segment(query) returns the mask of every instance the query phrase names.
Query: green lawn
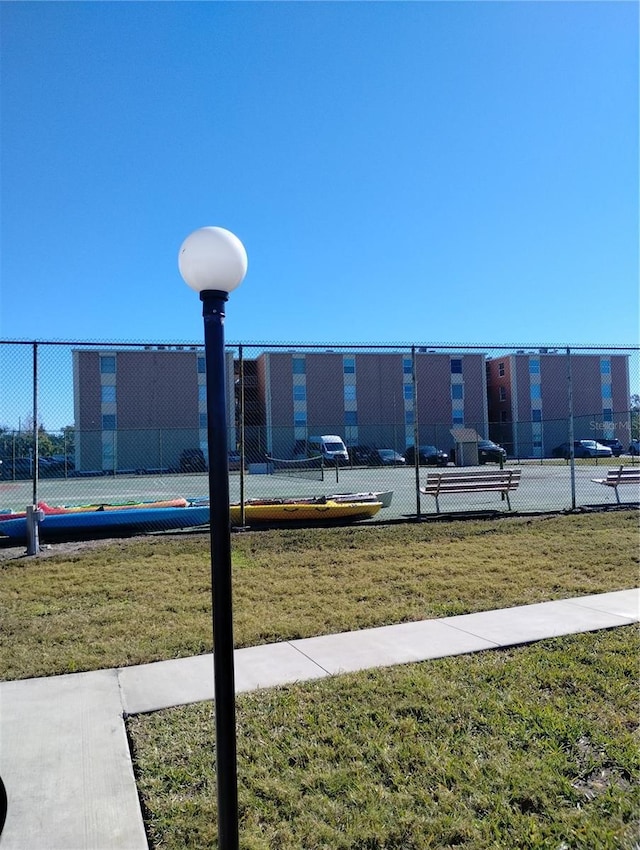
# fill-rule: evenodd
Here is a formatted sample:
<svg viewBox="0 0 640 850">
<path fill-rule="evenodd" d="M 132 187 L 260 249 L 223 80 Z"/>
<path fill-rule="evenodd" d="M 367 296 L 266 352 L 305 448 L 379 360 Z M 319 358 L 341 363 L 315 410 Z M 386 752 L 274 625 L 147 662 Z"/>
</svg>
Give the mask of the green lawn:
<svg viewBox="0 0 640 850">
<path fill-rule="evenodd" d="M 638 513 L 627 510 L 532 519 L 506 518 L 498 520 L 256 532 L 233 536 L 234 624 L 237 647 L 629 588 L 638 584 Z M 212 645 L 209 540 L 205 534 L 125 540 L 73 553 L 1 562 L 0 571 L 0 677 L 11 679 L 128 665 L 208 652 Z"/>
<path fill-rule="evenodd" d="M 635 850 L 640 832 L 640 763 L 638 755 L 638 631 L 631 626 L 613 630 L 566 637 L 511 650 L 488 652 L 343 676 L 301 685 L 241 695 L 237 702 L 240 833 L 243 850 L 417 850 L 460 847 L 466 850 Z M 152 850 L 198 850 L 217 846 L 212 706 L 206 703 L 128 719 L 138 781 Z"/>
<path fill-rule="evenodd" d="M 529 646 L 377 670 L 243 695 L 238 699 L 238 751 L 241 845 L 244 850 L 417 850 L 463 847 L 467 850 L 637 850 L 639 833 L 638 692 L 638 631 L 633 626 L 545 641 Z M 565 516 L 247 533 L 233 536 L 234 617 L 236 645 L 241 646 L 628 588 L 638 585 L 638 512 L 621 510 Z M 0 677 L 9 679 L 126 665 L 207 652 L 212 648 L 209 537 L 185 534 L 129 540 L 39 558 L 6 560 L 0 564 Z M 216 846 L 214 747 L 210 702 L 127 719 L 135 769 L 152 850 L 200 850 Z"/>
</svg>

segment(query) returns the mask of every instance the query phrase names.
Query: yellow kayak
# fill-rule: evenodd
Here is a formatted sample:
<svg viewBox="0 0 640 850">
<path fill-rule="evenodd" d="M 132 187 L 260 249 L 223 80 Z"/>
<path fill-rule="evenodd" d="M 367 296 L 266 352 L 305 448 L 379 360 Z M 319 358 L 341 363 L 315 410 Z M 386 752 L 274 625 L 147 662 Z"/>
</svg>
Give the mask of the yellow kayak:
<svg viewBox="0 0 640 850">
<path fill-rule="evenodd" d="M 382 507 L 382 503 L 377 501 L 348 503 L 329 500 L 322 502 L 311 502 L 288 500 L 267 499 L 263 500 L 251 500 L 245 504 L 245 523 L 249 525 L 261 523 L 294 522 L 305 522 L 358 521 L 372 518 Z M 230 508 L 231 525 L 241 524 L 241 504 L 232 504 Z"/>
</svg>

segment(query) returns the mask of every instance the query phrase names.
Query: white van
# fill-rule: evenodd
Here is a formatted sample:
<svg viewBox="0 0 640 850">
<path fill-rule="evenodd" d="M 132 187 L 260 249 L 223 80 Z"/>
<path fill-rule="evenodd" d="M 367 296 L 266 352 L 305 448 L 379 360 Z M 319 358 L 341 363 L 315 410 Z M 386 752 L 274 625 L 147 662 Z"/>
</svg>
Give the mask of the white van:
<svg viewBox="0 0 640 850">
<path fill-rule="evenodd" d="M 310 456 L 322 455 L 325 462 L 330 463 L 349 463 L 349 456 L 346 447 L 341 437 L 334 435 L 310 436 L 307 441 L 308 451 Z"/>
</svg>

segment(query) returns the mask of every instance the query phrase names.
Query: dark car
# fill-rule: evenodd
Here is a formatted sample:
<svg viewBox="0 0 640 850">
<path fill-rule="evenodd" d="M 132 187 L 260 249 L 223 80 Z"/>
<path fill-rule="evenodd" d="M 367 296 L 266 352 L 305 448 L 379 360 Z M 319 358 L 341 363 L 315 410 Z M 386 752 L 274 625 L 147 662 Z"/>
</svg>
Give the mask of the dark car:
<svg viewBox="0 0 640 850">
<path fill-rule="evenodd" d="M 370 446 L 364 445 L 356 445 L 348 448 L 349 455 L 352 465 L 380 465 L 380 458 L 376 453 L 376 449 Z"/>
<path fill-rule="evenodd" d="M 392 449 L 383 448 L 375 450 L 379 463 L 385 466 L 402 466 L 406 464 L 406 459 L 400 454 Z"/>
<path fill-rule="evenodd" d="M 502 447 L 490 440 L 478 440 L 478 459 L 480 464 L 484 464 L 490 462 L 500 463 L 505 461 L 507 456 L 506 450 Z"/>
<path fill-rule="evenodd" d="M 446 466 L 449 461 L 449 457 L 447 453 L 439 449 L 433 445 L 420 445 L 418 451 L 418 457 L 419 465 L 425 465 Z M 404 456 L 407 464 L 415 464 L 415 446 L 408 446 L 405 451 Z"/>
<path fill-rule="evenodd" d="M 618 457 L 624 452 L 624 448 L 621 442 L 617 439 L 611 439 L 599 438 L 597 442 L 601 445 L 610 448 L 613 456 Z"/>
<path fill-rule="evenodd" d="M 70 472 L 75 471 L 75 464 L 73 458 L 65 455 L 54 455 L 40 460 L 46 460 L 47 464 L 47 475 L 54 477 L 61 477 Z"/>
<path fill-rule="evenodd" d="M 236 451 L 229 451 L 229 471 L 239 471 L 241 468 L 242 462 L 240 453 Z"/>
<path fill-rule="evenodd" d="M 199 448 L 194 448 L 190 449 L 185 449 L 181 454 L 179 464 L 180 462 L 180 471 L 184 473 L 193 472 L 205 472 L 207 467 L 203 451 Z"/>
<path fill-rule="evenodd" d="M 33 478 L 34 462 L 32 458 L 28 457 L 18 457 L 14 459 L 4 460 L 0 469 L 0 474 L 3 479 L 8 480 L 23 480 Z M 48 459 L 41 457 L 38 464 L 38 477 L 46 477 L 52 473 L 51 465 Z"/>
</svg>

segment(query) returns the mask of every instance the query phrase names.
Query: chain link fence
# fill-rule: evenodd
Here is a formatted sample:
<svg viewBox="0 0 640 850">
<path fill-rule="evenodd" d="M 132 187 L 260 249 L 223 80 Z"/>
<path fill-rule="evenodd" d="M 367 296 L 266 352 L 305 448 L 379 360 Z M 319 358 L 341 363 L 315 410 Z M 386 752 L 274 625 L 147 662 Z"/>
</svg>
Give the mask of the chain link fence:
<svg viewBox="0 0 640 850">
<path fill-rule="evenodd" d="M 227 346 L 227 406 L 232 500 L 334 495 L 353 492 L 393 492 L 392 504 L 376 515 L 378 521 L 435 514 L 435 498 L 420 490 L 436 473 L 521 468 L 520 484 L 509 500 L 514 511 L 546 511 L 638 500 L 638 485 L 613 490 L 591 480 L 605 476 L 608 468 L 638 464 L 640 431 L 638 395 L 638 347 L 614 348 L 503 346 L 309 346 L 238 344 Z M 0 342 L 0 512 L 17 511 L 40 501 L 60 505 L 207 496 L 207 431 L 204 352 L 199 344 L 48 342 Z M 443 495 L 438 506 L 444 512 L 506 509 L 499 491 Z"/>
</svg>

